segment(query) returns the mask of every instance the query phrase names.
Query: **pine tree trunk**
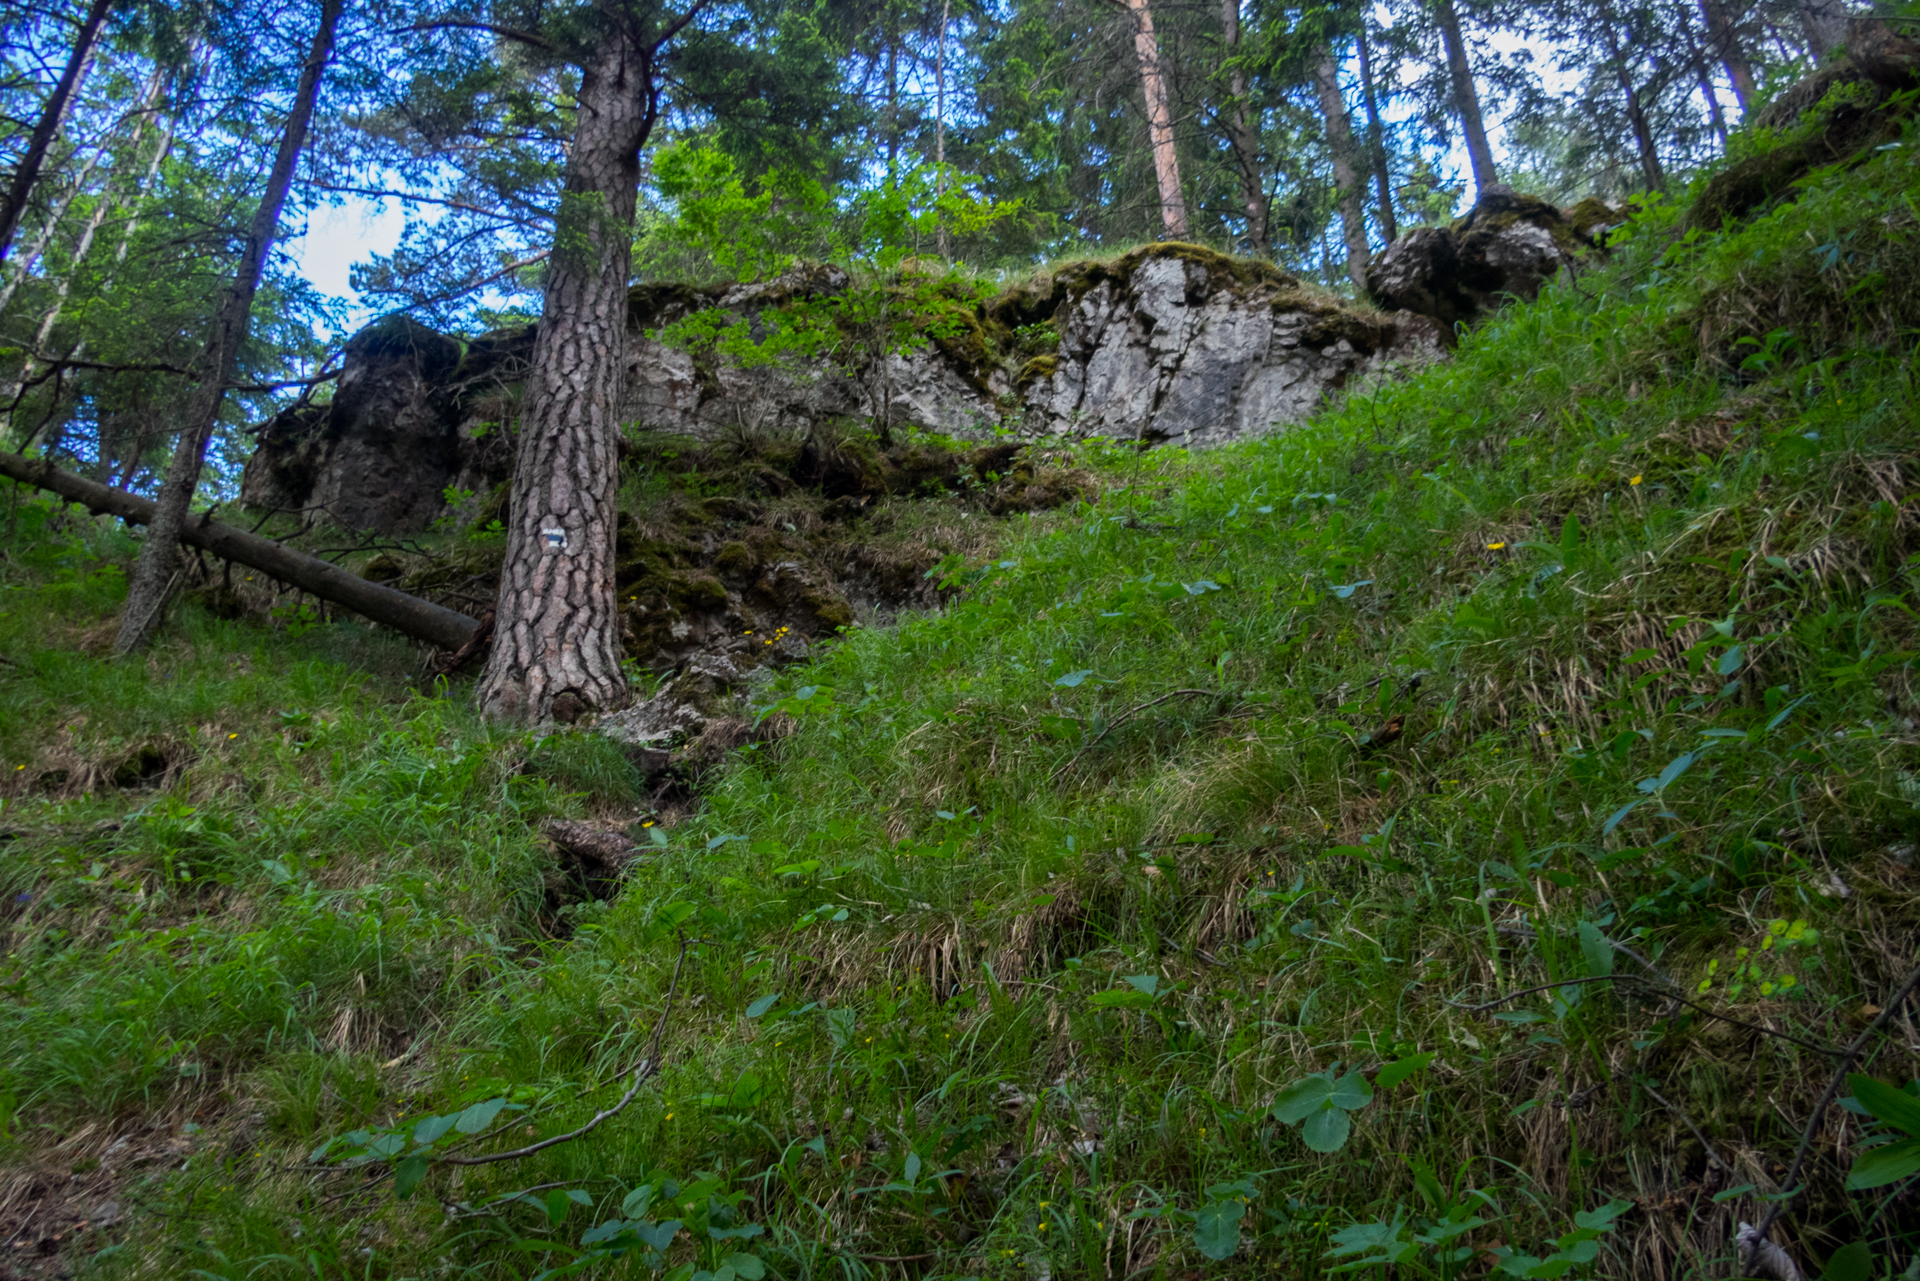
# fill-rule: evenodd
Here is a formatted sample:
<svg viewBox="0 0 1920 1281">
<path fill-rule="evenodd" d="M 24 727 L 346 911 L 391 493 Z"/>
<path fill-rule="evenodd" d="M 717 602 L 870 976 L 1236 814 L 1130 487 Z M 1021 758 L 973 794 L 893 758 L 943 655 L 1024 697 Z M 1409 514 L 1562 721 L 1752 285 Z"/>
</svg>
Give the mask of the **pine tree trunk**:
<svg viewBox="0 0 1920 1281">
<path fill-rule="evenodd" d="M 943 4 L 936 57 L 936 204 L 944 195 L 945 177 L 945 55 L 951 0 L 943 0 Z M 949 256 L 949 242 L 944 215 L 940 214 L 936 223 L 937 253 L 943 260 Z"/>
<path fill-rule="evenodd" d="M 4 261 L 24 213 L 33 188 L 36 183 L 48 149 L 92 60 L 112 0 L 94 0 L 83 22 L 63 73 L 45 104 L 16 168 L 0 209 L 0 261 Z"/>
<path fill-rule="evenodd" d="M 1169 102 L 1155 37 L 1149 0 L 1120 0 L 1132 16 L 1136 52 L 1140 65 L 1165 234 L 1177 240 L 1190 235 L 1181 184 Z"/>
<path fill-rule="evenodd" d="M 1369 48 L 1364 24 L 1358 34 L 1358 62 L 1364 104 L 1369 126 L 1369 152 L 1377 188 L 1379 218 L 1384 240 L 1390 244 L 1398 239 L 1397 220 L 1393 203 L 1384 132 L 1372 79 Z"/>
<path fill-rule="evenodd" d="M 1257 141 L 1249 124 L 1246 103 L 1247 88 L 1244 70 L 1236 64 L 1230 71 L 1229 84 L 1232 106 L 1226 118 L 1226 126 L 1237 169 L 1247 221 L 1247 239 L 1250 249 L 1262 256 L 1271 256 L 1270 214 L 1263 184 Z M 1238 54 L 1240 42 L 1240 0 L 1222 0 L 1222 18 L 1225 47 L 1230 58 Z"/>
<path fill-rule="evenodd" d="M 641 151 L 659 111 L 651 54 L 625 29 L 615 29 L 584 67 L 559 219 L 520 423 L 507 546 L 496 607 L 496 633 L 477 699 L 485 716 L 512 723 L 572 722 L 587 712 L 617 710 L 627 699 L 614 586 L 618 415 L 624 392 L 628 280 Z"/>
<path fill-rule="evenodd" d="M 1362 202 L 1363 183 L 1354 162 L 1354 148 L 1349 117 L 1338 79 L 1337 66 L 1330 46 L 1322 46 L 1314 68 L 1314 81 L 1324 117 L 1347 253 L 1347 271 L 1356 288 L 1364 293 L 1366 269 L 1370 253 Z"/>
<path fill-rule="evenodd" d="M 1847 11 L 1844 0 L 1799 0 L 1799 12 L 1809 49 L 1818 65 L 1826 65 L 1833 61 L 1845 41 L 1847 33 Z"/>
<path fill-rule="evenodd" d="M 1714 53 L 1727 72 L 1730 83 L 1744 114 L 1756 92 L 1756 84 L 1750 63 L 1739 41 L 1737 31 L 1721 0 L 1699 0 L 1699 6 L 1707 27 Z"/>
<path fill-rule="evenodd" d="M 1454 107 L 1461 124 L 1478 194 L 1497 184 L 1498 178 L 1485 129 L 1476 88 L 1467 54 L 1460 22 L 1451 0 L 1436 0 L 1435 14 L 1446 49 Z"/>
<path fill-rule="evenodd" d="M 1651 127 L 1619 42 L 1612 6 L 1608 4 L 1602 7 L 1602 26 L 1629 122 L 1635 138 L 1641 169 L 1649 191 L 1664 191 L 1666 186 L 1663 168 L 1659 160 Z"/>
<path fill-rule="evenodd" d="M 203 469 L 207 445 L 217 424 L 227 387 L 235 378 L 241 348 L 249 331 L 252 305 L 299 156 L 303 149 L 323 74 L 332 51 L 343 0 L 322 0 L 318 27 L 298 83 L 273 166 L 250 225 L 235 276 L 223 298 L 199 366 L 199 379 L 186 414 L 186 423 L 162 483 L 152 522 L 130 577 L 127 603 L 114 651 L 123 655 L 147 643 L 159 626 L 175 584 L 180 533 Z"/>
</svg>

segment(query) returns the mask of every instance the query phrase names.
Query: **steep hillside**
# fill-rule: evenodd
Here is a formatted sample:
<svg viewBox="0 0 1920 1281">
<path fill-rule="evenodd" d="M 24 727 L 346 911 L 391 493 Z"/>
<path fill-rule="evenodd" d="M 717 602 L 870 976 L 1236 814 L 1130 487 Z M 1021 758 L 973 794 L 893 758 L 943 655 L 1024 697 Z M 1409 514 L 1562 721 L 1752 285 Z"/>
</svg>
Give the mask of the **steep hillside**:
<svg viewBox="0 0 1920 1281">
<path fill-rule="evenodd" d="M 1720 232 L 1687 228 L 1684 204 L 1643 209 L 1602 264 L 1464 337 L 1454 359 L 1269 438 L 1196 454 L 1079 444 L 1057 465 L 1091 473 L 1104 496 L 973 530 L 935 569 L 947 604 L 860 628 L 744 686 L 739 733 L 685 791 L 658 795 L 618 745 L 590 730 L 515 736 L 481 726 L 401 648 L 347 624 L 268 626 L 195 614 L 141 667 L 93 657 L 120 593 L 118 537 L 21 499 L 0 632 L 9 954 L 0 1081 L 14 1172 L 0 1198 L 13 1269 L 153 1276 L 1196 1277 L 1398 1270 L 1399 1276 L 1736 1275 L 1736 1225 L 1778 1213 L 1774 1236 L 1808 1276 L 1883 1277 L 1907 1267 L 1919 1222 L 1900 1153 L 1884 1186 L 1849 1191 L 1847 1171 L 1912 1105 L 1846 1081 L 1846 1068 L 1903 1086 L 1920 1073 L 1908 996 L 1920 941 L 1914 509 L 1920 133 L 1804 179 L 1795 199 Z M 965 492 L 936 501 L 955 523 L 989 518 Z"/>
</svg>

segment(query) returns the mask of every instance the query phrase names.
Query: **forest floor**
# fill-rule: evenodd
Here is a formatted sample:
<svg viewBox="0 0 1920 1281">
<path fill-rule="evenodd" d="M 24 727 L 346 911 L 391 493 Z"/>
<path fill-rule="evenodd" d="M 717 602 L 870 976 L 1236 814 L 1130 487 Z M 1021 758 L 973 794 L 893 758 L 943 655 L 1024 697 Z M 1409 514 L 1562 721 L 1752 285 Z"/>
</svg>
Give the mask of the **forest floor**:
<svg viewBox="0 0 1920 1281">
<path fill-rule="evenodd" d="M 141 661 L 104 658 L 132 545 L 118 532 L 12 495 L 0 581 L 0 875 L 7 946 L 0 1011 L 0 1276 L 1160 1278 L 1398 1270 L 1400 1276 L 1733 1276 L 1735 1226 L 1780 1210 L 1774 1234 L 1807 1274 L 1849 1281 L 1900 1274 L 1915 1256 L 1917 1155 L 1877 1148 L 1884 1185 L 1849 1188 L 1847 1172 L 1905 1116 L 1848 1071 L 1905 1086 L 1920 1074 L 1920 1031 L 1903 996 L 1920 954 L 1920 692 L 1915 691 L 1920 132 L 1809 178 L 1792 201 L 1719 233 L 1686 229 L 1686 202 L 1646 206 L 1601 262 L 1465 336 L 1452 362 L 1348 398 L 1296 431 L 1199 455 L 1082 445 L 1058 462 L 1101 492 L 1047 512 L 993 517 L 981 495 L 899 499 L 903 528 L 967 527 L 934 568 L 946 602 L 848 629 L 750 686 L 750 718 L 772 727 L 699 777 L 698 804 L 656 815 L 628 758 L 590 730 L 534 735 L 489 727 L 403 643 L 349 622 L 217 617 L 189 606 Z M 545 822 L 626 823 L 644 854 L 600 897 L 568 891 Z"/>
</svg>

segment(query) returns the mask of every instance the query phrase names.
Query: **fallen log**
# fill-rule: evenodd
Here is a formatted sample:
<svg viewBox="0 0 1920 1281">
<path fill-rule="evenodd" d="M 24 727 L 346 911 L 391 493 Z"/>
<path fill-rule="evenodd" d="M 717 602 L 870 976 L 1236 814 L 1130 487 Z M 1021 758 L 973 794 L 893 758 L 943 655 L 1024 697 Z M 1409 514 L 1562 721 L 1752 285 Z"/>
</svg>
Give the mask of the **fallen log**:
<svg viewBox="0 0 1920 1281">
<path fill-rule="evenodd" d="M 179 537 L 183 543 L 260 571 L 401 632 L 444 649 L 457 650 L 474 638 L 481 624 L 463 614 L 363 578 L 319 558 L 202 516 L 190 516 Z M 155 502 L 9 452 L 0 451 L 0 475 L 53 493 L 94 512 L 117 517 L 131 524 L 148 524 L 155 510 Z"/>
</svg>

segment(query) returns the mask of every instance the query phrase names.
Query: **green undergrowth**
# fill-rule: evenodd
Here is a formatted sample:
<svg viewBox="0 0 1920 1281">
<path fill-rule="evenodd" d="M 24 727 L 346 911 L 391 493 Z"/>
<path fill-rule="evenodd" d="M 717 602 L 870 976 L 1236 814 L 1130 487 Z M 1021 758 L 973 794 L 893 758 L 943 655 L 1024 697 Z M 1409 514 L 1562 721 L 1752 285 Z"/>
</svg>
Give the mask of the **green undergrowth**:
<svg viewBox="0 0 1920 1281">
<path fill-rule="evenodd" d="M 548 930 L 534 819 L 619 799 L 620 769 L 584 736 L 537 747 L 404 687 L 401 651 L 347 664 L 343 624 L 292 637 L 191 618 L 135 679 L 46 625 L 95 626 L 119 587 L 93 560 L 15 569 L 0 644 L 9 766 L 54 744 L 109 776 L 141 736 L 188 738 L 196 763 L 134 805 L 125 791 L 9 793 L 12 966 L 3 1016 L 11 1135 L 23 1161 L 110 1160 L 52 1146 L 83 1110 L 168 1119 L 169 1161 L 113 1185 L 135 1213 L 97 1264 L 109 1276 L 1052 1277 L 1734 1275 L 1733 1229 L 1766 1213 L 1845 1045 L 1868 1031 L 1856 1070 L 1905 1086 L 1920 1070 L 1903 1022 L 1872 1024 L 1916 962 L 1916 554 L 1912 149 L 1810 179 L 1798 200 L 1724 234 L 1681 233 L 1678 209 L 1647 208 L 1609 261 L 1464 337 L 1454 361 L 1349 400 L 1290 433 L 1200 455 L 1083 447 L 1104 499 L 1006 525 L 992 554 L 945 560 L 946 607 L 859 630 L 756 690 L 753 713 L 781 735 L 742 748 L 683 821 L 635 831 L 648 850 L 612 901 L 576 903 Z M 1919 1223 L 1904 1184 L 1849 1191 L 1849 1164 L 1888 1131 L 1851 1098 L 1815 1129 L 1777 1236 L 1809 1275 L 1891 1277 L 1908 1265 Z M 584 1135 L 488 1165 L 458 1162 L 584 1128 Z"/>
</svg>

